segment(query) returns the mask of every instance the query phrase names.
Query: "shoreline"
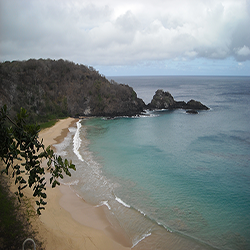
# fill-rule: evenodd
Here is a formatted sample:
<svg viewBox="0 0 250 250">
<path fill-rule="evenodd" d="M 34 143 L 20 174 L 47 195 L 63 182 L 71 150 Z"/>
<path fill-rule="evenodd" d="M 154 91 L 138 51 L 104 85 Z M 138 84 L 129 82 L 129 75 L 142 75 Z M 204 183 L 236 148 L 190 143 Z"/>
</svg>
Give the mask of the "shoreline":
<svg viewBox="0 0 250 250">
<path fill-rule="evenodd" d="M 43 244 L 44 249 L 49 250 L 59 249 L 66 250 L 71 249 L 78 250 L 110 250 L 153 249 L 160 244 L 162 249 L 215 249 L 203 243 L 179 234 L 171 233 L 156 222 L 153 226 L 154 230 L 150 233 L 147 233 L 135 243 L 129 238 L 117 220 L 113 218 L 110 223 L 108 215 L 110 210 L 105 204 L 97 206 L 92 205 L 88 203 L 74 191 L 74 188 L 69 185 L 65 184 L 52 188 L 49 184 L 46 188 L 47 199 L 46 200 L 47 204 L 42 212 L 40 216 L 34 215 L 29 218 L 33 229 L 36 233 L 37 237 Z M 67 135 L 70 127 L 75 126 L 78 120 L 73 118 L 68 118 L 63 120 L 59 120 L 53 127 L 42 130 L 39 134 L 39 140 L 43 139 L 43 143 L 46 147 L 50 145 L 55 149 L 54 145 L 62 142 Z M 35 203 L 32 195 L 32 191 L 28 188 L 24 190 L 25 197 L 27 197 L 31 206 L 35 208 Z M 49 183 L 49 173 L 45 173 L 46 182 Z M 46 162 L 44 161 L 42 166 L 46 167 Z"/>
<path fill-rule="evenodd" d="M 106 206 L 95 207 L 87 203 L 81 198 L 77 196 L 69 186 L 63 185 L 61 184 L 60 186 L 52 189 L 49 185 L 46 190 L 47 196 L 47 204 L 42 214 L 38 219 L 38 225 L 34 225 L 38 230 L 38 234 L 43 240 L 45 249 L 89 249 L 126 250 L 131 249 L 132 245 L 131 241 L 122 230 L 110 224 L 105 214 Z M 39 138 L 42 139 L 45 146 L 56 144 L 62 142 L 65 136 L 67 135 L 69 127 L 74 125 L 79 119 L 68 118 L 63 120 L 59 120 L 53 127 L 42 130 L 39 134 Z"/>
</svg>

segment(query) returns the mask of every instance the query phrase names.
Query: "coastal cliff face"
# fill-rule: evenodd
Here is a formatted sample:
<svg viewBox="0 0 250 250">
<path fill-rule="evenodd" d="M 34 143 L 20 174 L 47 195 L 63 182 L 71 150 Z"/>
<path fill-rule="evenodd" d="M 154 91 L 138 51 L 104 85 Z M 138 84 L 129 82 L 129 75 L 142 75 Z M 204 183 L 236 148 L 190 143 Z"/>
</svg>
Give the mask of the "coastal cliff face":
<svg viewBox="0 0 250 250">
<path fill-rule="evenodd" d="M 104 116 L 108 117 L 123 116 L 132 116 L 140 114 L 146 109 L 172 109 L 201 110 L 210 109 L 201 103 L 194 100 L 187 102 L 181 101 L 179 102 L 175 101 L 171 94 L 162 90 L 157 90 L 151 102 L 147 106 L 137 95 L 133 88 L 127 85 L 117 83 L 113 80 L 109 81 L 102 75 L 92 67 L 76 64 L 72 62 L 60 60 L 31 59 L 27 61 L 17 61 L 0 63 L 0 106 L 6 104 L 13 114 L 20 110 L 20 106 L 29 111 L 31 122 L 39 121 L 40 122 L 54 118 L 70 116 L 74 117 L 83 116 Z"/>
<path fill-rule="evenodd" d="M 27 61 L 17 61 L 0 63 L 0 106 L 7 104 L 12 112 L 16 112 L 22 107 L 28 110 L 33 120 L 45 118 L 44 120 L 49 119 L 54 116 L 56 117 L 71 116 L 114 116 L 123 115 L 132 116 L 141 113 L 145 107 L 145 103 L 139 98 L 133 89 L 127 85 L 119 84 L 113 81 L 109 82 L 105 77 L 101 75 L 93 68 L 62 60 L 57 61 L 48 59 L 46 60 L 41 59 L 37 60 L 31 59 Z"/>
</svg>

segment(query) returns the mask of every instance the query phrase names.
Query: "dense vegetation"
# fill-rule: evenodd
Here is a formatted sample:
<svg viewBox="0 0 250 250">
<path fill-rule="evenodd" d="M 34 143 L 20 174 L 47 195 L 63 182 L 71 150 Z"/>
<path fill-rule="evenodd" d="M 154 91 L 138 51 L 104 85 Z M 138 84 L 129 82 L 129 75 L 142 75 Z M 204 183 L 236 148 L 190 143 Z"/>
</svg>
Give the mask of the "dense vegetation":
<svg viewBox="0 0 250 250">
<path fill-rule="evenodd" d="M 140 113 L 143 109 L 145 105 L 143 101 L 137 98 L 137 95 L 133 89 L 127 85 L 118 84 L 113 81 L 109 82 L 106 78 L 98 73 L 94 68 L 76 64 L 72 62 L 60 60 L 31 59 L 27 61 L 17 61 L 0 63 L 0 106 L 7 104 L 11 109 L 13 113 L 17 112 L 21 107 L 25 108 L 30 114 L 31 121 L 46 121 L 54 118 L 70 116 L 90 115 L 101 116 L 132 115 Z"/>
<path fill-rule="evenodd" d="M 9 190 L 8 181 L 2 177 L 0 180 L 0 199 L 1 203 L 0 210 L 0 249 L 9 250 L 13 250 L 20 249 L 25 239 L 30 238 L 34 238 L 36 245 L 36 249 L 42 249 L 42 244 L 36 236 L 36 232 L 34 230 L 31 226 L 30 221 L 31 221 L 31 217 L 35 216 L 35 212 L 33 208 L 27 199 L 23 199 L 22 203 L 18 203 L 16 199 Z"/>
<path fill-rule="evenodd" d="M 57 178 L 63 178 L 63 174 L 71 176 L 69 169 L 75 169 L 75 165 L 68 161 L 67 159 L 63 160 L 61 156 L 57 156 L 50 147 L 45 148 L 43 142 L 39 141 L 38 134 L 40 130 L 40 125 L 30 125 L 25 122 L 28 116 L 25 109 L 21 108 L 13 121 L 9 116 L 7 107 L 5 104 L 0 110 L 0 160 L 4 162 L 4 168 L 1 172 L 14 178 L 17 186 L 17 193 L 19 201 L 23 195 L 23 191 L 27 186 L 33 190 L 33 195 L 36 199 L 37 213 L 40 214 L 40 210 L 44 209 L 46 204 L 46 192 L 45 169 L 41 164 L 43 160 L 47 160 L 47 169 L 50 174 L 50 184 L 54 187 L 60 184 Z"/>
<path fill-rule="evenodd" d="M 23 190 L 31 187 L 37 208 L 37 214 L 41 214 L 41 210 L 45 209 L 47 195 L 46 192 L 45 169 L 41 164 L 43 160 L 47 160 L 47 169 L 50 174 L 50 184 L 54 187 L 60 184 L 57 178 L 63 178 L 64 174 L 71 176 L 70 169 L 76 169 L 71 161 L 65 160 L 58 156 L 48 147 L 45 149 L 43 142 L 38 140 L 38 133 L 40 129 L 39 125 L 27 123 L 27 113 L 25 109 L 21 108 L 14 118 L 10 118 L 6 104 L 0 110 L 0 166 L 1 170 L 0 187 L 0 249 L 21 249 L 22 244 L 25 239 L 30 237 L 34 238 L 40 250 L 41 245 L 30 225 L 31 214 L 36 215 L 33 206 L 27 198 L 23 196 Z M 19 202 L 18 204 L 9 189 L 9 183 L 5 175 L 9 176 L 13 178 L 17 187 L 15 193 L 18 197 Z"/>
</svg>

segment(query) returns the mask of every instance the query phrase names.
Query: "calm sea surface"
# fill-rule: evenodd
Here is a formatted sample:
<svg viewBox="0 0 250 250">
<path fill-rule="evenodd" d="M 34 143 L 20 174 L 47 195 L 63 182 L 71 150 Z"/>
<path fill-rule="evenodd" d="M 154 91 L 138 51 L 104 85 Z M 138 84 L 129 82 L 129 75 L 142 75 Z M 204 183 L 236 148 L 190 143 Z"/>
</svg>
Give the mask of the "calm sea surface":
<svg viewBox="0 0 250 250">
<path fill-rule="evenodd" d="M 171 93 L 175 99 L 187 101 L 191 99 L 197 100 L 210 107 L 210 111 L 202 111 L 197 115 L 186 114 L 184 110 L 148 112 L 144 116 L 131 118 L 118 118 L 110 120 L 99 118 L 94 118 L 80 121 L 75 128 L 70 128 L 65 141 L 57 146 L 59 153 L 73 160 L 78 169 L 71 179 L 63 180 L 68 184 L 81 196 L 87 201 L 95 205 L 102 205 L 106 207 L 108 217 L 112 224 L 122 226 L 132 240 L 135 249 L 218 249 L 250 249 L 250 77 L 210 77 L 146 76 L 144 77 L 110 77 L 109 79 L 132 86 L 140 98 L 149 103 L 157 89 L 162 89 Z"/>
</svg>

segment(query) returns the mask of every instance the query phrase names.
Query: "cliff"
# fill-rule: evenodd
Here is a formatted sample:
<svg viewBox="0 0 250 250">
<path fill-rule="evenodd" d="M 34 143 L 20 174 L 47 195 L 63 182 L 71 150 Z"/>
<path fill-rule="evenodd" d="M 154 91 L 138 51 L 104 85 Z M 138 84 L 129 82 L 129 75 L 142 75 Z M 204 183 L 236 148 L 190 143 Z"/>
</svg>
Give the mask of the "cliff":
<svg viewBox="0 0 250 250">
<path fill-rule="evenodd" d="M 47 60 L 39 59 L 40 60 L 31 59 L 27 61 L 17 61 L 0 63 L 0 106 L 7 104 L 11 111 L 15 112 L 19 110 L 21 106 L 29 111 L 30 115 L 32 121 L 41 120 L 39 121 L 50 119 L 54 117 L 75 116 L 123 116 L 121 115 L 132 116 L 141 113 L 145 107 L 145 103 L 140 99 L 132 88 L 127 85 L 119 84 L 113 81 L 109 82 L 105 77 L 101 75 L 93 68 L 82 65 L 75 64 L 71 62 L 62 60 L 57 61 L 48 59 Z"/>
<path fill-rule="evenodd" d="M 170 109 L 205 110 L 210 109 L 198 101 L 191 100 L 187 103 L 183 101 L 178 102 L 174 100 L 171 94 L 162 90 L 157 90 L 151 102 L 147 105 L 139 98 L 133 88 L 123 84 L 119 84 L 112 80 L 110 82 L 102 75 L 92 67 L 88 67 L 84 65 L 79 65 L 72 62 L 62 60 L 38 59 L 40 60 L 31 59 L 27 61 L 17 61 L 0 63 L 0 106 L 6 104 L 13 114 L 21 109 L 20 107 L 27 109 L 30 115 L 30 121 L 33 122 L 37 121 L 41 122 L 54 118 L 70 116 L 74 117 L 81 116 L 104 116 L 108 117 L 121 116 L 132 116 L 140 114 L 146 109 Z"/>
</svg>

